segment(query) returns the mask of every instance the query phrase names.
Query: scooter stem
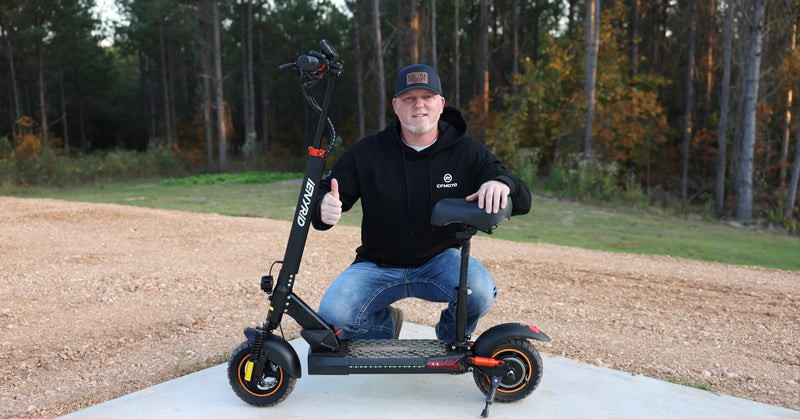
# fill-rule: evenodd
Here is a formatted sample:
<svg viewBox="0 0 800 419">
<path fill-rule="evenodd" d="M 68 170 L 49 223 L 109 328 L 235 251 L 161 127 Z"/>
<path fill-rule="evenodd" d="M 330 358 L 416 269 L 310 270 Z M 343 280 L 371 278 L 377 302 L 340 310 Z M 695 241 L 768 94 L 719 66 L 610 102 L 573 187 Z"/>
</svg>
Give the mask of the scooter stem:
<svg viewBox="0 0 800 419">
<path fill-rule="evenodd" d="M 320 149 L 323 131 L 333 94 L 334 87 L 338 74 L 333 72 L 329 76 L 313 143 L 309 148 L 309 155 L 301 191 L 298 201 L 282 265 L 273 294 L 267 321 L 267 329 L 272 330 L 278 327 L 287 304 L 287 298 L 291 295 L 295 277 L 299 269 L 311 222 L 312 210 L 311 206 L 315 200 L 327 157 L 326 153 Z M 330 141 L 334 141 L 333 137 Z"/>
</svg>

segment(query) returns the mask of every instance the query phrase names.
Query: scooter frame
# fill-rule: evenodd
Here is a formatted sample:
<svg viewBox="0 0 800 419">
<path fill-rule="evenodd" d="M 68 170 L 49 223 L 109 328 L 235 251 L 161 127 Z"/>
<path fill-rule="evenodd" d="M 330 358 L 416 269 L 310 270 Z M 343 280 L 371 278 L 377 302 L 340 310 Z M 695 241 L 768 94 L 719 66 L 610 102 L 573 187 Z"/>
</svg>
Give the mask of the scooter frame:
<svg viewBox="0 0 800 419">
<path fill-rule="evenodd" d="M 500 221 L 510 217 L 511 202 L 498 214 L 488 214 L 462 199 L 445 199 L 436 203 L 431 219 L 432 226 L 442 226 L 455 223 L 462 227 L 456 236 L 461 246 L 460 282 L 458 290 L 455 341 L 391 339 L 347 340 L 339 339 L 336 331 L 293 291 L 311 222 L 311 205 L 315 200 L 327 157 L 335 144 L 335 132 L 328 113 L 336 81 L 343 71 L 337 51 L 323 39 L 320 51 L 311 51 L 306 55 L 300 55 L 295 62 L 282 65 L 280 69 L 297 69 L 300 73 L 299 82 L 308 103 L 320 113 L 314 138 L 308 149 L 308 159 L 283 261 L 273 263 L 282 265 L 276 282 L 271 272 L 261 278 L 261 289 L 269 295 L 270 304 L 266 321 L 244 331 L 247 340 L 234 350 L 229 362 L 228 375 L 231 387 L 242 400 L 254 406 L 271 406 L 284 400 L 291 392 L 297 379 L 302 376 L 299 355 L 284 338 L 275 334 L 286 314 L 301 326 L 301 336 L 309 344 L 308 363 L 309 374 L 338 375 L 359 374 L 438 373 L 458 374 L 472 372 L 479 389 L 487 396 L 482 416 L 488 416 L 488 408 L 493 401 L 510 402 L 526 397 L 534 391 L 542 376 L 541 356 L 528 339 L 548 341 L 548 337 L 534 326 L 512 323 L 496 325 L 483 332 L 474 343 L 465 332 L 468 291 L 467 273 L 471 237 L 481 230 L 490 234 Z M 327 76 L 327 85 L 321 108 L 310 93 L 310 89 Z M 327 148 L 322 150 L 322 136 L 327 121 L 330 138 Z M 403 354 L 407 348 L 413 355 Z"/>
</svg>

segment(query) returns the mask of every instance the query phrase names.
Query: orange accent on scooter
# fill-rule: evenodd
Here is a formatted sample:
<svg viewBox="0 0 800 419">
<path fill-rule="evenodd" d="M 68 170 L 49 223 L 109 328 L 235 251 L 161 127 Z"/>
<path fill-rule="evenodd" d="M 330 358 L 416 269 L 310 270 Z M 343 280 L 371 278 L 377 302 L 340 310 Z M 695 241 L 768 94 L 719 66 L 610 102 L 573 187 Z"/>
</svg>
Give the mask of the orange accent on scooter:
<svg viewBox="0 0 800 419">
<path fill-rule="evenodd" d="M 479 356 L 475 356 L 470 358 L 475 366 L 479 366 L 486 367 L 498 367 L 504 361 L 493 358 Z"/>
<path fill-rule="evenodd" d="M 310 146 L 308 147 L 309 153 L 310 155 L 316 157 L 320 158 L 324 158 L 326 154 L 326 150 L 318 149 Z"/>
</svg>

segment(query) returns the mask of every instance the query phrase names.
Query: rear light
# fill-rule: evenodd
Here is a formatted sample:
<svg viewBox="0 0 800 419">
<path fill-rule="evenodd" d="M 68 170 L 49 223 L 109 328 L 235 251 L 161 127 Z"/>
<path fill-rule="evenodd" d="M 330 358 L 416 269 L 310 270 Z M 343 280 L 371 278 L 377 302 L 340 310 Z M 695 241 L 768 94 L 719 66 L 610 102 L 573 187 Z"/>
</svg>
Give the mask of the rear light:
<svg viewBox="0 0 800 419">
<path fill-rule="evenodd" d="M 453 358 L 441 358 L 428 360 L 426 364 L 426 368 L 434 369 L 449 370 L 457 371 L 461 370 L 459 362 L 463 357 L 457 357 Z"/>
</svg>

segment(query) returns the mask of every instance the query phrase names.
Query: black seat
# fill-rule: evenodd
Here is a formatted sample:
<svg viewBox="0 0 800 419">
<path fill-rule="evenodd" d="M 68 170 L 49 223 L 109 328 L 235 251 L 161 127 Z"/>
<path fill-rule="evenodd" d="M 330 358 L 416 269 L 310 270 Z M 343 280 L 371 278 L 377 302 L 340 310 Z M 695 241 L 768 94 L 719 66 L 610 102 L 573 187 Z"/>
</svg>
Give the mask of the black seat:
<svg viewBox="0 0 800 419">
<path fill-rule="evenodd" d="M 436 202 L 431 215 L 431 225 L 439 227 L 455 223 L 461 223 L 475 228 L 490 235 L 500 221 L 510 218 L 511 215 L 512 203 L 509 197 L 506 207 L 497 213 L 487 214 L 485 210 L 479 208 L 476 201 L 471 202 L 467 201 L 463 198 L 446 198 Z"/>
</svg>

